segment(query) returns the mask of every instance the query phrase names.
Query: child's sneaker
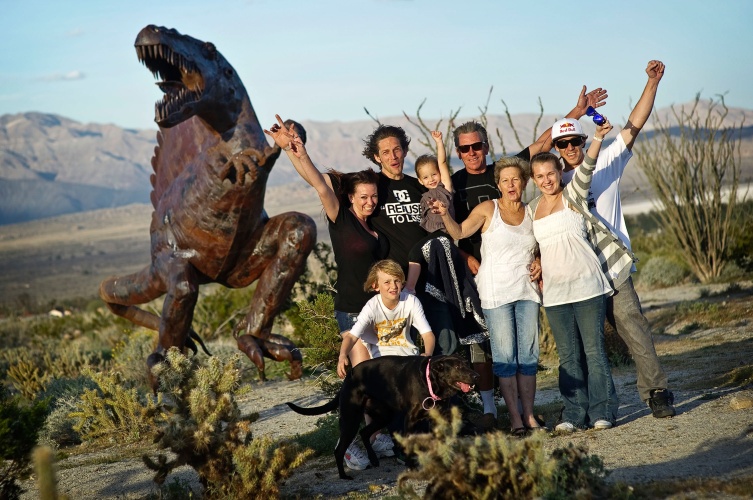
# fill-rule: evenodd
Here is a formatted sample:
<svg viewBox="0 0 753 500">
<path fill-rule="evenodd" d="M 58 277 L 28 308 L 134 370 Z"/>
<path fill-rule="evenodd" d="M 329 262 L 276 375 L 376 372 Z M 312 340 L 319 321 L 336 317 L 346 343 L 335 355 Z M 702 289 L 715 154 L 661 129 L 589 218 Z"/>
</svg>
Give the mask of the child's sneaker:
<svg viewBox="0 0 753 500">
<path fill-rule="evenodd" d="M 379 458 L 386 457 L 391 457 L 395 456 L 394 449 L 394 443 L 390 436 L 386 434 L 380 433 L 376 437 L 372 445 L 373 450 L 374 450 Z"/>
<path fill-rule="evenodd" d="M 345 465 L 352 470 L 364 470 L 371 464 L 365 452 L 354 442 L 349 445 L 344 455 L 344 459 Z"/>
</svg>

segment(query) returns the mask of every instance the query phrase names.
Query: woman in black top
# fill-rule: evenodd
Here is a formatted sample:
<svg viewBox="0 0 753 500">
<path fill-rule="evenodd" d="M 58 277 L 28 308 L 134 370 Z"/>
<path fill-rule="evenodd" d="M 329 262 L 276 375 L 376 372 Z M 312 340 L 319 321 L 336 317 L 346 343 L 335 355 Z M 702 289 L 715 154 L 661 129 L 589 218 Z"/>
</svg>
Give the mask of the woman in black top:
<svg viewBox="0 0 753 500">
<path fill-rule="evenodd" d="M 332 171 L 326 177 L 315 167 L 308 155 L 302 141 L 294 127 L 286 128 L 278 115 L 278 123 L 266 132 L 286 152 L 297 171 L 306 182 L 316 189 L 326 213 L 329 231 L 338 272 L 338 279 L 335 285 L 335 314 L 341 333 L 351 329 L 359 313 L 371 295 L 363 290 L 363 285 L 372 264 L 386 256 L 389 249 L 386 238 L 380 237 L 367 221 L 377 207 L 377 173 L 370 169 L 346 174 Z M 363 344 L 358 343 L 351 352 L 350 359 L 352 367 L 371 357 Z"/>
</svg>

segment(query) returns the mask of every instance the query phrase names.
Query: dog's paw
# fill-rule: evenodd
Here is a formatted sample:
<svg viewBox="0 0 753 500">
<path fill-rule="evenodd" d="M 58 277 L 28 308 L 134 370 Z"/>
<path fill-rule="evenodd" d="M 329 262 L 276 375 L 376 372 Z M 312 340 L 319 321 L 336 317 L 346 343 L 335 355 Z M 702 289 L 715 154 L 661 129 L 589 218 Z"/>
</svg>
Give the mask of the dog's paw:
<svg viewBox="0 0 753 500">
<path fill-rule="evenodd" d="M 340 474 L 340 478 L 346 480 L 350 480 L 354 479 L 352 477 L 348 475 L 343 473 L 344 474 Z"/>
</svg>

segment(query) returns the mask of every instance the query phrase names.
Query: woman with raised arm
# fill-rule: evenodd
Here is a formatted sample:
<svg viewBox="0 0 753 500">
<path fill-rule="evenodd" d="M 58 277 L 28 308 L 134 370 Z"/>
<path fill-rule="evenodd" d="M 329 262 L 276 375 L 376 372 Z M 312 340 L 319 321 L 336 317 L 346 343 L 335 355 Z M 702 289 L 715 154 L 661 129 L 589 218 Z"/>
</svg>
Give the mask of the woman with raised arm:
<svg viewBox="0 0 753 500">
<path fill-rule="evenodd" d="M 506 157 L 495 162 L 494 179 L 502 195 L 499 199 L 485 201 L 475 207 L 466 220 L 459 224 L 448 214 L 446 205 L 437 199 L 431 204 L 435 214 L 441 215 L 447 232 L 456 240 L 468 237 L 481 229 L 481 262 L 476 279 L 482 309 L 491 340 L 493 373 L 499 378 L 501 392 L 509 412 L 511 423 L 511 434 L 521 436 L 541 427 L 534 415 L 534 404 L 539 353 L 539 306 L 541 302 L 537 282 L 540 275 L 540 265 L 535 256 L 537 247 L 532 228 L 532 221 L 521 198 L 530 175 L 528 162 L 518 157 Z M 522 415 L 518 408 L 518 399 L 521 403 Z"/>
<path fill-rule="evenodd" d="M 587 198 L 594 170 L 604 136 L 613 128 L 606 119 L 603 124 L 598 126 L 583 162 L 576 168 L 573 180 L 563 189 L 562 176 L 562 165 L 557 157 L 550 153 L 539 153 L 531 159 L 533 179 L 542 194 L 528 205 L 528 212 L 533 221 L 533 231 L 540 248 L 543 279 L 543 304 L 555 341 L 560 359 L 559 372 L 559 387 L 564 403 L 564 409 L 555 430 L 559 432 L 572 432 L 577 428 L 610 429 L 615 423 L 619 404 L 604 343 L 604 325 L 607 297 L 614 293 L 604 269 L 607 262 L 602 263 L 595 251 L 596 243 L 591 239 L 599 223 L 590 215 Z M 586 137 L 577 120 L 565 118 L 556 122 L 552 128 L 552 137 L 573 136 L 572 141 L 582 145 Z"/>
<path fill-rule="evenodd" d="M 286 127 L 280 116 L 276 115 L 278 123 L 265 131 L 287 154 L 299 175 L 317 191 L 326 215 L 338 276 L 335 286 L 335 314 L 341 336 L 352 329 L 359 314 L 372 295 L 365 290 L 363 285 L 373 264 L 386 257 L 389 250 L 387 238 L 379 235 L 369 224 L 368 219 L 377 207 L 377 173 L 370 169 L 348 174 L 330 171 L 328 175 L 323 175 L 312 162 L 301 139 L 294 126 Z M 346 453 L 346 462 L 350 468 L 363 469 L 369 464 L 367 456 L 357 446 L 351 445 Z M 350 365 L 354 366 L 371 358 L 364 344 L 358 342 L 349 353 Z M 380 434 L 372 446 L 380 456 L 390 456 L 393 444 L 389 436 Z"/>
</svg>

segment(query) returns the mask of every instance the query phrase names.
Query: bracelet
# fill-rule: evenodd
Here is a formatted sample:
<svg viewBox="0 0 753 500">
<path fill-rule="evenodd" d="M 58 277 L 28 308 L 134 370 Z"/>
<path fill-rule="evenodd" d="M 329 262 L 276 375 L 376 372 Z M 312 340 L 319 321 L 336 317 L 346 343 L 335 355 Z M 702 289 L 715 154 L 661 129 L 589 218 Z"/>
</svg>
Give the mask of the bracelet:
<svg viewBox="0 0 753 500">
<path fill-rule="evenodd" d="M 603 140 L 603 138 L 601 138 L 594 136 L 593 139 L 595 141 L 602 142 Z"/>
</svg>

